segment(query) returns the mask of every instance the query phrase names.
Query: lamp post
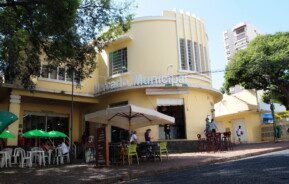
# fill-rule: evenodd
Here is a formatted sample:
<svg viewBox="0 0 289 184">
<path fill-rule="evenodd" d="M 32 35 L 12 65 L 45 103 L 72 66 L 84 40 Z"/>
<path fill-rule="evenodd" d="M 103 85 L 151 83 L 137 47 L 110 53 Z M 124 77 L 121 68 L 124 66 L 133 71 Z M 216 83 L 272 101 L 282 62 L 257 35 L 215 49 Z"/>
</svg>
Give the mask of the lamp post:
<svg viewBox="0 0 289 184">
<path fill-rule="evenodd" d="M 274 138 L 274 142 L 275 142 L 279 141 L 276 139 L 276 125 L 274 113 L 275 107 L 273 102 L 270 102 L 270 107 L 272 115 L 273 125 Z"/>
<path fill-rule="evenodd" d="M 72 85 L 71 94 L 71 118 L 70 133 L 70 137 L 71 141 L 70 139 L 70 145 L 73 140 L 73 125 L 74 117 L 73 119 L 74 115 L 74 68 L 73 66 L 72 73 L 72 77 L 71 82 L 72 80 L 72 84 L 71 87 Z"/>
</svg>

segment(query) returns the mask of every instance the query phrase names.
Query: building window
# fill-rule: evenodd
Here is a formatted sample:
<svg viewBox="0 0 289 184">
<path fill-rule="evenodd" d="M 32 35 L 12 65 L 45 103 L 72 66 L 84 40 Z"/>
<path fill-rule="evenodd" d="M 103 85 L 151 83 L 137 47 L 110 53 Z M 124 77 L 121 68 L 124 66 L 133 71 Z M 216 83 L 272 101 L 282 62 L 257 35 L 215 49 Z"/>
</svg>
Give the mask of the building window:
<svg viewBox="0 0 289 184">
<path fill-rule="evenodd" d="M 110 53 L 109 56 L 109 72 L 110 76 L 117 74 L 120 74 L 128 71 L 127 68 L 127 48 L 123 48 L 123 49 L 118 50 Z"/>
<path fill-rule="evenodd" d="M 49 70 L 48 65 L 42 65 L 41 73 L 41 77 L 44 79 L 50 79 L 56 81 L 60 81 L 71 82 L 71 76 L 67 74 L 67 72 L 65 68 L 61 67 L 57 68 L 53 68 Z M 75 83 L 80 83 L 80 80 L 76 78 L 74 79 Z"/>
<path fill-rule="evenodd" d="M 180 41 L 180 46 L 181 62 L 181 69 L 183 70 L 187 70 L 187 66 L 186 53 L 186 48 L 185 39 L 181 38 Z"/>
<path fill-rule="evenodd" d="M 49 78 L 49 74 L 48 67 L 47 65 L 43 65 L 42 68 L 41 76 L 44 78 Z"/>
<path fill-rule="evenodd" d="M 65 79 L 65 68 L 58 68 L 58 80 L 60 80 L 64 81 Z"/>
<path fill-rule="evenodd" d="M 196 66 L 196 70 L 197 72 L 201 72 L 201 62 L 200 64 L 201 60 L 200 62 L 199 48 L 199 46 L 195 41 L 194 44 L 195 52 Z"/>
<path fill-rule="evenodd" d="M 57 72 L 57 68 L 53 68 L 55 69 L 51 69 L 50 72 L 50 79 L 57 79 L 57 74 L 58 76 Z"/>
<path fill-rule="evenodd" d="M 193 51 L 194 53 L 192 45 L 192 41 L 191 40 L 187 40 L 188 55 L 189 65 L 189 70 L 194 71 L 195 71 L 194 56 Z"/>
</svg>

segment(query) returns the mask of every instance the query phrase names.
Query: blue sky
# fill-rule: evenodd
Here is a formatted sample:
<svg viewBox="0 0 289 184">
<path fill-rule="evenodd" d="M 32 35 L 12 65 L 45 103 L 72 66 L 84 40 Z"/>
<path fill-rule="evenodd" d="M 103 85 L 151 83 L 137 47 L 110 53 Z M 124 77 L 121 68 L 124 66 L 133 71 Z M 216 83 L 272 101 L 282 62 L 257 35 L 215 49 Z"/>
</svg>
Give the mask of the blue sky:
<svg viewBox="0 0 289 184">
<path fill-rule="evenodd" d="M 225 58 L 223 44 L 223 37 L 222 35 L 223 31 L 242 21 L 250 23 L 256 26 L 258 30 L 264 33 L 272 33 L 280 31 L 289 31 L 289 0 L 136 0 L 137 7 L 135 10 L 136 17 L 142 16 L 161 15 L 163 10 L 170 10 L 174 9 L 188 11 L 204 19 L 206 29 L 209 39 L 209 51 L 212 64 L 212 70 L 216 70 L 225 69 Z M 223 77 L 224 73 L 212 73 L 213 81 L 213 87 L 219 89 L 222 85 L 224 81 Z"/>
</svg>

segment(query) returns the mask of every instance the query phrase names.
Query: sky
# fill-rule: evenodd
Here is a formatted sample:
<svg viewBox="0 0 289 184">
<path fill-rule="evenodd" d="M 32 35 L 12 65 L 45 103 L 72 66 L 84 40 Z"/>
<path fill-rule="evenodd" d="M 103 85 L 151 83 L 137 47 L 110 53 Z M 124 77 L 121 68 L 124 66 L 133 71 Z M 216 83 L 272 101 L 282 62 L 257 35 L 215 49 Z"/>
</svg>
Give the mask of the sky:
<svg viewBox="0 0 289 184">
<path fill-rule="evenodd" d="M 205 27 L 209 40 L 209 55 L 210 55 L 212 71 L 220 70 L 224 70 L 226 63 L 224 51 L 223 32 L 224 31 L 241 22 L 247 22 L 254 25 L 259 31 L 265 34 L 270 34 L 281 31 L 289 31 L 289 0 L 134 0 L 137 7 L 134 11 L 136 17 L 147 16 L 161 15 L 163 10 L 170 10 L 174 9 L 181 10 L 195 14 L 205 20 Z M 224 72 L 219 72 L 217 73 L 212 73 L 213 88 L 220 89 L 224 81 Z"/>
</svg>

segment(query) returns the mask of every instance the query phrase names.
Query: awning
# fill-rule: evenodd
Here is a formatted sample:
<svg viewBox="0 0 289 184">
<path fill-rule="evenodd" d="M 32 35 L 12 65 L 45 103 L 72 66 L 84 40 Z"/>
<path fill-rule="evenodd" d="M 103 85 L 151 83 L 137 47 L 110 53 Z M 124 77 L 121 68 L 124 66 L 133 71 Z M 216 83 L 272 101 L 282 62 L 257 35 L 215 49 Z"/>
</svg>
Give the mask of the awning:
<svg viewBox="0 0 289 184">
<path fill-rule="evenodd" d="M 87 114 L 85 116 L 85 120 L 87 121 L 110 125 L 121 128 L 129 130 L 134 130 L 138 128 L 154 125 L 159 125 L 172 124 L 175 122 L 175 118 L 156 111 L 151 109 L 144 108 L 133 105 L 128 105 L 124 106 L 111 108 L 108 108 L 104 110 L 97 111 L 93 113 Z"/>
</svg>

